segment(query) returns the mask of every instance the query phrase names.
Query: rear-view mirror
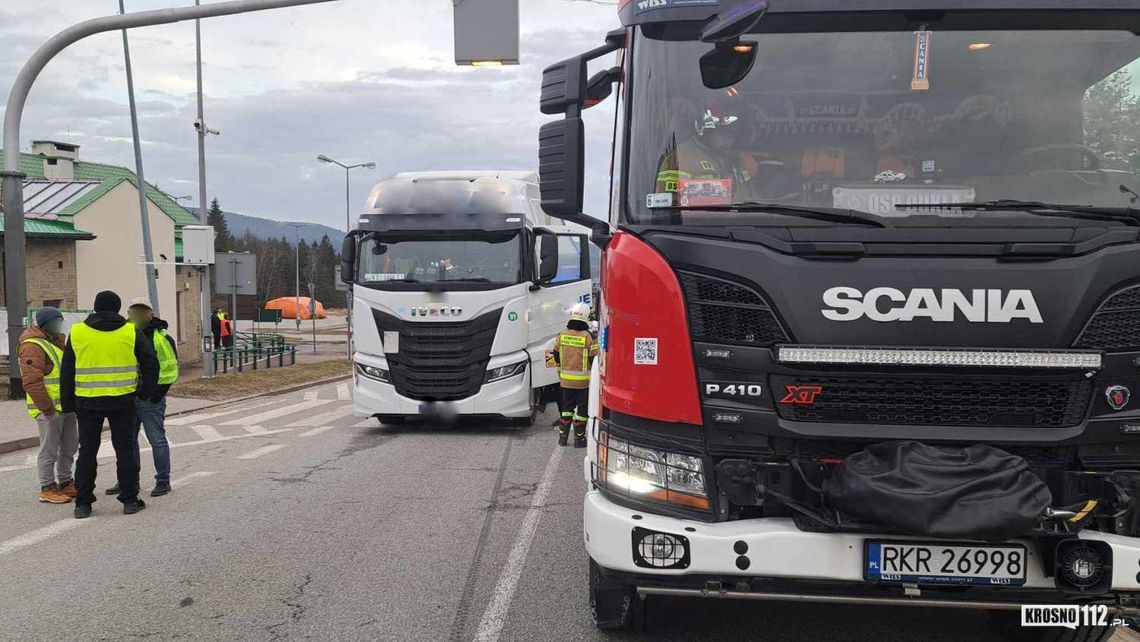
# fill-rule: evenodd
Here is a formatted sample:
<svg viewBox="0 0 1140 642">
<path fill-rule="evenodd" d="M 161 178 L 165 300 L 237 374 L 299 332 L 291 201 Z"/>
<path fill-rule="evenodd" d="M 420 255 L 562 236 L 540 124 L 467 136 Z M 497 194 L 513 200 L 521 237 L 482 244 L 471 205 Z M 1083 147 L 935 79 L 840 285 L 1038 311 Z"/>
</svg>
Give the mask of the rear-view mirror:
<svg viewBox="0 0 1140 642">
<path fill-rule="evenodd" d="M 768 0 L 749 0 L 720 13 L 701 29 L 700 38 L 703 42 L 721 42 L 734 39 L 750 31 L 763 17 L 768 9 Z"/>
<path fill-rule="evenodd" d="M 352 284 L 355 280 L 356 250 L 357 252 L 357 234 L 351 233 L 344 238 L 342 245 L 340 268 L 340 279 L 343 283 Z"/>
<path fill-rule="evenodd" d="M 538 236 L 539 250 L 539 266 L 537 278 L 537 285 L 543 285 L 549 283 L 555 279 L 558 271 L 559 249 L 557 236 L 548 233 Z"/>
<path fill-rule="evenodd" d="M 565 113 L 568 107 L 582 105 L 586 95 L 586 61 L 580 56 L 576 56 L 551 65 L 543 70 L 540 98 L 540 110 L 545 114 L 554 114 Z"/>
<path fill-rule="evenodd" d="M 702 56 L 699 61 L 703 84 L 709 89 L 722 89 L 737 84 L 750 72 L 755 62 L 756 52 L 756 41 L 736 41 L 729 43 L 716 43 L 713 49 Z"/>
<path fill-rule="evenodd" d="M 544 211 L 552 216 L 569 220 L 580 217 L 583 210 L 584 190 L 584 126 L 581 117 L 572 117 L 542 125 L 539 134 L 539 168 L 541 205 Z"/>
<path fill-rule="evenodd" d="M 597 73 L 588 80 L 586 87 L 583 108 L 590 108 L 605 101 L 612 93 L 614 83 L 618 81 L 622 70 L 618 67 L 614 67 Z"/>
</svg>

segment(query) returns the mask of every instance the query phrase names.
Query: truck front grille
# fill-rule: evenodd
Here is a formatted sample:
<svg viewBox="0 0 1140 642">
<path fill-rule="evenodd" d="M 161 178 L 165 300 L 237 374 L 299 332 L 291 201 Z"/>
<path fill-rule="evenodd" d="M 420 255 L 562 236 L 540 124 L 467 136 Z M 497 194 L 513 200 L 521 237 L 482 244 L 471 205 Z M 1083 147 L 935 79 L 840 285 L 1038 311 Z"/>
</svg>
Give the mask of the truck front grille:
<svg viewBox="0 0 1140 642">
<path fill-rule="evenodd" d="M 704 341 L 716 343 L 768 346 L 789 342 L 789 337 L 769 305 L 759 293 L 745 286 L 711 276 L 680 271 L 679 276 L 685 295 L 692 337 L 696 341 Z"/>
<path fill-rule="evenodd" d="M 1133 286 L 1117 292 L 1104 301 L 1092 317 L 1074 344 L 1076 348 L 1112 351 L 1127 351 L 1140 350 L 1140 286 Z"/>
<path fill-rule="evenodd" d="M 466 322 L 412 322 L 375 310 L 373 314 L 381 336 L 386 332 L 399 332 L 398 351 L 386 354 L 393 385 L 399 395 L 425 401 L 452 401 L 467 398 L 477 393 L 483 381 L 502 310 L 498 309 Z"/>
<path fill-rule="evenodd" d="M 771 382 L 778 412 L 784 419 L 807 422 L 838 423 L 862 423 L 884 425 L 1003 426 L 1012 427 L 1066 427 L 1079 424 L 1084 418 L 1091 397 L 1092 383 L 1086 378 L 1048 379 L 1004 377 L 1000 378 L 978 377 L 955 379 L 906 375 L 808 376 L 773 376 Z"/>
</svg>

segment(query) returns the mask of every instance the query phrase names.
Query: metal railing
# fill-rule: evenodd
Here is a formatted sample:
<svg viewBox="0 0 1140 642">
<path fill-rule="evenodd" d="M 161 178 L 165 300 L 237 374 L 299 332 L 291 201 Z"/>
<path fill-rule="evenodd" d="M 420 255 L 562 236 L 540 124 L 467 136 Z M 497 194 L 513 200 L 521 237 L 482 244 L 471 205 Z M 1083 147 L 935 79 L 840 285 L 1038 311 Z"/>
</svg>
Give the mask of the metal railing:
<svg viewBox="0 0 1140 642">
<path fill-rule="evenodd" d="M 235 338 L 235 345 L 231 348 L 223 348 L 212 352 L 215 372 L 227 373 L 232 369 L 240 373 L 248 369 L 253 370 L 291 366 L 296 364 L 296 345 L 288 343 L 284 336 L 274 334 L 237 332 Z"/>
</svg>

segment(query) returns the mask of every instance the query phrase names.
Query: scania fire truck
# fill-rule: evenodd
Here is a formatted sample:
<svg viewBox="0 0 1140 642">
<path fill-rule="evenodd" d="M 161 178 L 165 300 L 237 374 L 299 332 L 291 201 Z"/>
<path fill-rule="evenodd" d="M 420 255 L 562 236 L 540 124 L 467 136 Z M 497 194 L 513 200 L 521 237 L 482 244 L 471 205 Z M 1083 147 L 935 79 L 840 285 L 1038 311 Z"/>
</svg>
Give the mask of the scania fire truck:
<svg viewBox="0 0 1140 642">
<path fill-rule="evenodd" d="M 1088 604 L 1104 616 L 1077 629 L 1052 628 L 1049 640 L 1107 640 L 1114 618 L 1136 615 L 1140 570 L 1140 404 L 1130 394 L 1140 383 L 1140 95 L 1140 0 L 770 0 L 622 0 L 621 22 L 598 48 L 545 69 L 540 108 L 563 116 L 540 130 L 540 188 L 546 213 L 593 227 L 592 241 L 603 247 L 599 374 L 588 458 L 584 529 L 593 617 L 600 628 L 628 627 L 658 595 L 984 609 L 1013 636 L 1021 636 L 1020 604 Z M 583 110 L 605 101 L 617 110 L 608 225 L 583 215 Z"/>
</svg>

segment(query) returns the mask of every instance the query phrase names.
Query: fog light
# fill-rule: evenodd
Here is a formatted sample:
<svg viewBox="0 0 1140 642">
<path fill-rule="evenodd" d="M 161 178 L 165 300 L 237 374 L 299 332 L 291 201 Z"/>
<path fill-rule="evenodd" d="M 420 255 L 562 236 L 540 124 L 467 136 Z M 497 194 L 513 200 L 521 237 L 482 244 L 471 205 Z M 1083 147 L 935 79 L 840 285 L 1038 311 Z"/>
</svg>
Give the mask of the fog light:
<svg viewBox="0 0 1140 642">
<path fill-rule="evenodd" d="M 1066 540 L 1059 543 L 1056 550 L 1056 585 L 1064 591 L 1086 594 L 1091 593 L 1103 593 L 1111 587 L 1111 549 L 1106 543 L 1080 540 Z"/>
<path fill-rule="evenodd" d="M 636 565 L 647 568 L 670 569 L 677 569 L 688 568 L 690 561 L 688 539 L 684 536 L 652 531 L 639 527 L 632 530 L 633 556 Z"/>
</svg>

